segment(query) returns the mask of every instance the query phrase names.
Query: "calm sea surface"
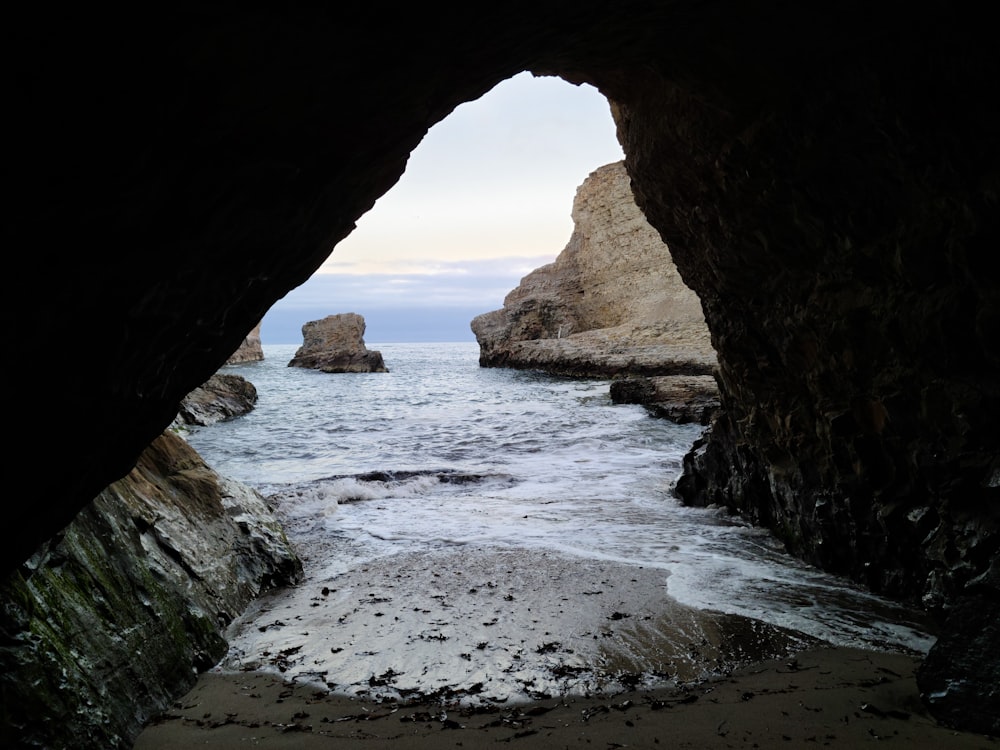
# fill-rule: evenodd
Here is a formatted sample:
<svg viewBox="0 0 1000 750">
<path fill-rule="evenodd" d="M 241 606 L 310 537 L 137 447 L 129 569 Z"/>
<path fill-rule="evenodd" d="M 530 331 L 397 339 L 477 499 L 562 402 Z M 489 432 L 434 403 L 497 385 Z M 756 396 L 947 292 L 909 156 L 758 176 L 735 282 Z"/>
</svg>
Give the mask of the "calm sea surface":
<svg viewBox="0 0 1000 750">
<path fill-rule="evenodd" d="M 640 406 L 611 404 L 608 381 L 557 378 L 537 373 L 479 367 L 477 343 L 367 344 L 382 352 L 389 374 L 328 374 L 287 366 L 297 346 L 264 345 L 264 361 L 225 369 L 254 383 L 260 399 L 253 412 L 229 422 L 193 429 L 187 439 L 217 472 L 251 485 L 271 500 L 305 562 L 308 587 L 388 559 L 429 559 L 473 549 L 539 555 L 634 567 L 658 575 L 664 596 L 693 607 L 747 617 L 838 645 L 923 653 L 933 642 L 913 613 L 788 557 L 770 536 L 716 510 L 684 508 L 670 495 L 684 455 L 703 428 L 653 418 Z M 261 663 L 282 644 L 274 640 L 275 609 L 282 610 L 282 622 L 306 621 L 316 598 L 292 593 L 250 613 L 234 625 L 232 662 Z M 337 670 L 317 656 L 308 665 L 288 658 L 282 670 Z"/>
</svg>

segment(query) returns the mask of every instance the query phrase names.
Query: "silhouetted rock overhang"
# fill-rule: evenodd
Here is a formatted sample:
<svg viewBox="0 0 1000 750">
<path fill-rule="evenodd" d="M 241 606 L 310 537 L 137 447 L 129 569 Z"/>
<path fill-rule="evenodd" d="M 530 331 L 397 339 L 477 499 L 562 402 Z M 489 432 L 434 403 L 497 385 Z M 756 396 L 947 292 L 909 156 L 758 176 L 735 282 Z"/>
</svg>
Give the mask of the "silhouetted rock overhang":
<svg viewBox="0 0 1000 750">
<path fill-rule="evenodd" d="M 995 268 L 1000 198 L 1000 118 L 993 90 L 1000 70 L 986 11 L 949 3 L 609 2 L 535 2 L 483 6 L 423 5 L 399 9 L 302 3 L 270 10 L 223 3 L 141 12 L 69 8 L 11 17 L 5 50 L 7 134 L 5 245 L 13 272 L 7 319 L 14 336 L 9 392 L 25 405 L 14 410 L 13 467 L 34 481 L 15 481 L 4 512 L 3 564 L 9 571 L 135 462 L 140 453 L 173 420 L 182 397 L 215 373 L 274 302 L 308 278 L 378 198 L 393 186 L 428 127 L 523 69 L 595 85 L 610 99 L 638 204 L 669 246 L 683 279 L 701 298 L 718 358 L 724 415 L 681 485 L 686 502 L 722 502 L 779 532 L 793 553 L 880 590 L 940 607 L 997 566 L 1000 480 L 1000 282 Z"/>
</svg>

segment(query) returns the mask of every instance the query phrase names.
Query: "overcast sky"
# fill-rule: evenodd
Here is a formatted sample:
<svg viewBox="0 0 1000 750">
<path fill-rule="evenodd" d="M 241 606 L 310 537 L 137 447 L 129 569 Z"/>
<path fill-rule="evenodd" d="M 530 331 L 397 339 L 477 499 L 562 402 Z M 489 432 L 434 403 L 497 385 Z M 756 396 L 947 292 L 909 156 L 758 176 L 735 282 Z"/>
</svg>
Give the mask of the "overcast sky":
<svg viewBox="0 0 1000 750">
<path fill-rule="evenodd" d="M 576 189 L 596 168 L 623 158 L 607 102 L 592 86 L 574 86 L 558 78 L 537 78 L 525 73 L 502 83 L 476 101 L 463 104 L 430 131 L 411 156 L 402 179 L 357 222 L 357 229 L 333 249 L 331 256 L 312 278 L 277 302 L 263 319 L 262 343 L 302 344 L 301 324 L 332 314 L 353 311 L 366 319 L 365 343 L 412 341 L 475 341 L 468 324 L 475 315 L 502 307 L 503 298 L 532 269 L 553 261 L 569 240 L 572 231 L 571 208 Z"/>
</svg>

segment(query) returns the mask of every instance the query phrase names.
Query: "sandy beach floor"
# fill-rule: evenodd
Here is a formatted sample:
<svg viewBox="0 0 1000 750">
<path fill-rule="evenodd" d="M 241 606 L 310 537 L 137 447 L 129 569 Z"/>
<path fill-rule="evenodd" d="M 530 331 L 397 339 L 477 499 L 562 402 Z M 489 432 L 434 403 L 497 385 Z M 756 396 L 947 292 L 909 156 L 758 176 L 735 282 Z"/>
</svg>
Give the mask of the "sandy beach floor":
<svg viewBox="0 0 1000 750">
<path fill-rule="evenodd" d="M 919 656 L 830 646 L 754 620 L 684 607 L 667 596 L 663 571 L 525 550 L 473 549 L 389 557 L 325 580 L 311 579 L 294 591 L 266 597 L 256 604 L 248 641 L 237 638 L 230 660 L 200 677 L 196 686 L 143 731 L 135 749 L 215 747 L 479 748 L 509 742 L 520 748 L 689 748 L 860 747 L 883 741 L 900 748 L 1000 748 L 1000 741 L 938 726 L 922 708 L 914 676 Z M 240 642 L 249 650 L 240 658 Z"/>
<path fill-rule="evenodd" d="M 382 700 L 437 696 L 470 704 L 535 700 L 560 695 L 585 695 L 713 676 L 764 658 L 779 657 L 818 642 L 800 634 L 752 619 L 685 607 L 667 595 L 666 571 L 570 556 L 549 551 L 470 546 L 462 548 L 399 554 L 370 561 L 324 580 L 314 576 L 294 590 L 278 592 L 255 603 L 221 667 L 222 671 L 273 670 L 297 681 L 362 699 Z"/>
<path fill-rule="evenodd" d="M 506 743 L 523 750 L 569 748 L 748 748 L 871 747 L 875 743 L 902 748 L 971 748 L 995 750 L 1000 742 L 980 735 L 952 731 L 931 721 L 921 707 L 913 675 L 915 658 L 840 648 L 822 648 L 805 651 L 790 659 L 770 660 L 713 680 L 671 689 L 630 691 L 612 696 L 561 698 L 487 708 L 460 708 L 433 702 L 374 702 L 357 700 L 285 682 L 281 677 L 257 672 L 234 675 L 206 674 L 193 690 L 137 739 L 135 750 L 202 747 L 225 748 L 267 747 L 278 748 L 481 748 Z"/>
</svg>

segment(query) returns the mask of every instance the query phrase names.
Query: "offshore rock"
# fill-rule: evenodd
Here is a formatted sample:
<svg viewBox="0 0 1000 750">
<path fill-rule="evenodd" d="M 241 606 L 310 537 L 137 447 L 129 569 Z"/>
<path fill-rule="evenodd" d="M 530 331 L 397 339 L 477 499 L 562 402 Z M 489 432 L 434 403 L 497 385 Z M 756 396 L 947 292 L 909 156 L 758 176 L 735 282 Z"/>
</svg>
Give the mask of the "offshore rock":
<svg viewBox="0 0 1000 750">
<path fill-rule="evenodd" d="M 303 343 L 287 366 L 314 369 L 329 373 L 355 373 L 388 372 L 380 352 L 367 350 L 363 337 L 366 325 L 363 317 L 355 313 L 344 313 L 305 323 L 302 327 Z"/>
<path fill-rule="evenodd" d="M 0 582 L 3 605 L 0 615 L 0 693 L 2 697 L 0 745 L 5 748 L 129 748 L 144 724 L 195 683 L 197 673 L 213 666 L 226 653 L 225 628 L 255 597 L 270 588 L 295 581 L 302 566 L 261 495 L 241 484 L 219 476 L 176 434 L 165 432 L 145 450 L 134 470 L 101 493 L 66 529 L 39 548 L 24 564 Z"/>
<path fill-rule="evenodd" d="M 659 376 L 660 387 L 644 390 L 650 406 L 661 395 L 676 406 L 677 396 L 699 378 L 699 398 L 718 399 L 713 376 L 718 364 L 698 297 L 685 285 L 673 263 L 668 248 L 637 207 L 623 162 L 615 162 L 593 171 L 577 190 L 572 209 L 574 230 L 567 245 L 554 262 L 531 272 L 505 299 L 503 308 L 475 317 L 470 324 L 479 344 L 481 366 L 540 370 L 559 375 L 597 377 Z M 671 398 L 666 378 L 687 377 Z"/>
<path fill-rule="evenodd" d="M 205 383 L 195 389 L 182 400 L 180 410 L 173 426 L 177 427 L 185 425 L 208 425 L 241 416 L 251 411 L 257 403 L 258 395 L 254 385 L 241 376 L 227 373 L 216 373 Z"/>
<path fill-rule="evenodd" d="M 708 426 L 721 408 L 716 380 L 709 376 L 664 376 L 615 379 L 610 385 L 610 397 L 614 404 L 644 404 L 651 413 L 679 424 L 693 423 Z"/>
<path fill-rule="evenodd" d="M 258 361 L 262 361 L 264 358 L 260 333 L 261 329 L 261 323 L 258 323 L 244 339 L 236 351 L 228 359 L 227 364 L 232 365 Z"/>
</svg>

